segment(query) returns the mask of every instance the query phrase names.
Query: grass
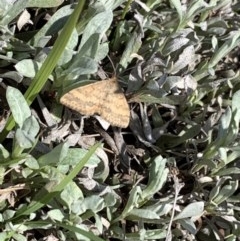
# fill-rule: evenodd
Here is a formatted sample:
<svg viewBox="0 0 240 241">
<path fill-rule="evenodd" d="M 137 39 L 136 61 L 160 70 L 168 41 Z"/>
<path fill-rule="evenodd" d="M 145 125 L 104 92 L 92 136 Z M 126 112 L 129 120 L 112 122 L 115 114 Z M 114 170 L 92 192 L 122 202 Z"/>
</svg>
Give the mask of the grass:
<svg viewBox="0 0 240 241">
<path fill-rule="evenodd" d="M 240 153 L 239 140 L 240 100 L 239 67 L 240 26 L 239 5 L 237 1 L 147 1 L 120 0 L 116 1 L 80 1 L 74 4 L 69 1 L 23 1 L 11 3 L 3 0 L 0 4 L 1 48 L 0 61 L 1 89 L 0 178 L 1 182 L 0 197 L 0 240 L 97 240 L 195 240 L 203 241 L 222 240 L 232 241 L 240 238 L 239 209 L 239 159 Z M 131 108 L 131 120 L 128 128 L 105 127 L 102 121 L 92 117 L 84 117 L 63 107 L 59 102 L 61 95 L 70 89 L 112 76 L 114 71 Z"/>
</svg>

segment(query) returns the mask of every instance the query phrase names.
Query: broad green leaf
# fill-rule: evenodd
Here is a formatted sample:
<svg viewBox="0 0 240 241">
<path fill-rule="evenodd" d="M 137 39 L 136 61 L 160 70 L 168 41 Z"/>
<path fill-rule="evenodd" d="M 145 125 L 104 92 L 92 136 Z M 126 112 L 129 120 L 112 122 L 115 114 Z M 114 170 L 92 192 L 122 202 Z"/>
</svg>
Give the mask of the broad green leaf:
<svg viewBox="0 0 240 241">
<path fill-rule="evenodd" d="M 225 201 L 233 195 L 236 191 L 238 187 L 238 181 L 229 181 L 229 185 L 224 185 L 220 190 L 217 196 L 212 200 L 214 204 L 218 205 L 217 206 L 221 204 L 221 203 Z"/>
<path fill-rule="evenodd" d="M 136 232 L 130 233 L 125 234 L 127 240 L 130 241 L 137 241 L 154 240 L 165 240 L 167 233 L 167 231 L 162 229 L 154 229 L 148 230 L 142 229 L 138 231 L 140 232 Z M 120 239 L 121 235 L 119 238 Z"/>
<path fill-rule="evenodd" d="M 39 165 L 37 161 L 34 157 L 29 155 L 29 156 L 26 157 L 25 165 L 30 168 L 33 169 L 38 170 L 39 169 Z"/>
<path fill-rule="evenodd" d="M 80 160 L 86 155 L 88 151 L 84 149 L 76 148 L 72 148 L 68 150 L 68 154 L 67 155 L 60 163 L 62 165 L 70 165 L 75 166 L 79 161 Z M 100 159 L 94 153 L 86 165 L 88 167 L 95 167 L 100 163 Z"/>
<path fill-rule="evenodd" d="M 176 86 L 178 86 L 176 85 L 182 81 L 182 78 L 179 76 L 170 76 L 166 78 L 166 82 L 164 83 L 164 87 L 163 85 L 165 91 L 168 92 Z"/>
<path fill-rule="evenodd" d="M 23 151 L 24 149 L 28 149 L 34 147 L 37 141 L 37 139 L 35 138 L 39 131 L 39 126 L 37 121 L 35 117 L 34 116 L 30 116 L 25 120 L 21 129 L 19 127 L 17 130 L 15 136 L 13 150 L 12 156 L 15 157 L 19 157 Z"/>
<path fill-rule="evenodd" d="M 223 144 L 225 137 L 226 139 L 229 130 L 229 126 L 231 121 L 232 116 L 232 112 L 230 108 L 228 107 L 225 112 L 222 116 L 220 120 L 219 127 L 218 137 L 218 141 L 221 141 Z"/>
<path fill-rule="evenodd" d="M 40 167 L 42 167 L 50 165 L 57 165 L 63 161 L 67 156 L 69 148 L 68 144 L 66 143 L 62 143 L 64 144 L 61 144 L 56 147 L 50 152 L 46 154 L 41 156 L 38 160 Z"/>
<path fill-rule="evenodd" d="M 132 60 L 133 58 L 133 53 L 137 53 L 140 48 L 142 44 L 141 38 L 142 38 L 141 34 L 140 34 L 135 31 L 134 31 L 130 39 L 128 40 L 126 48 L 125 48 L 120 61 L 119 64 L 119 66 L 123 67 L 124 70 Z"/>
<path fill-rule="evenodd" d="M 226 164 L 230 163 L 236 159 L 240 156 L 240 146 L 237 146 L 233 147 L 230 149 L 231 151 L 227 158 Z"/>
<path fill-rule="evenodd" d="M 110 191 L 112 192 L 108 192 L 104 197 L 105 205 L 108 207 L 114 206 L 115 205 L 117 201 L 117 197 L 118 197 L 114 191 Z"/>
<path fill-rule="evenodd" d="M 17 212 L 13 210 L 6 210 L 2 212 L 3 218 L 5 220 L 9 219 L 13 217 L 15 216 L 13 215 Z"/>
<path fill-rule="evenodd" d="M 82 208 L 86 210 L 92 210 L 94 214 L 95 213 L 96 213 L 102 210 L 105 206 L 104 199 L 102 197 L 95 195 L 90 196 L 85 198 L 84 199 L 82 203 Z"/>
<path fill-rule="evenodd" d="M 4 179 L 5 175 L 6 168 L 2 166 L 0 166 L 0 184 L 1 186 L 4 182 L 5 184 L 5 177 Z M 1 219 L 2 217 L 0 214 L 0 219 L 1 223 L 3 220 Z M 2 160 L 4 159 L 1 159 L 1 155 L 0 158 L 0 160 Z"/>
<path fill-rule="evenodd" d="M 0 240 L 3 240 L 4 241 L 8 239 L 9 241 L 9 232 L 7 231 L 2 231 L 0 234 Z"/>
<path fill-rule="evenodd" d="M 239 102 L 240 104 L 240 91 L 238 91 L 234 93 L 232 99 L 232 117 L 230 127 L 228 131 L 228 135 L 225 142 L 225 145 L 229 145 L 231 143 L 235 140 L 237 136 L 239 131 L 240 113 Z"/>
<path fill-rule="evenodd" d="M 234 119 L 236 123 L 237 121 L 237 124 L 240 120 L 240 109 L 239 105 L 240 101 L 240 91 L 236 91 L 233 95 L 232 100 L 232 111 L 234 114 Z"/>
<path fill-rule="evenodd" d="M 170 41 L 168 41 L 162 50 L 162 54 L 166 56 L 172 53 L 173 52 L 178 50 L 188 43 L 191 40 L 185 37 L 180 36 L 175 38 L 174 38 Z"/>
<path fill-rule="evenodd" d="M 239 175 L 240 173 L 240 168 L 234 167 L 231 168 L 223 169 L 213 174 L 217 175 L 215 176 L 221 176 L 219 177 L 224 176 L 235 175 Z"/>
<path fill-rule="evenodd" d="M 1 25 L 7 25 L 17 16 L 25 9 L 26 9 L 29 1 L 27 0 L 23 0 L 21 1 L 17 1 L 13 4 L 7 4 L 4 0 L 6 9 L 7 10 L 9 11 L 6 11 L 5 15 L 1 20 Z"/>
<path fill-rule="evenodd" d="M 113 14 L 112 11 L 108 10 L 107 10 L 103 12 L 102 12 L 91 18 L 86 27 L 84 30 L 82 37 L 81 42 L 79 49 L 83 48 L 82 47 L 88 40 L 93 34 L 97 34 L 97 32 L 100 36 L 100 40 L 110 26 L 112 22 L 113 18 Z"/>
<path fill-rule="evenodd" d="M 193 221 L 189 218 L 188 219 L 186 218 L 184 219 L 179 219 L 178 221 L 182 226 L 182 227 L 188 231 L 189 232 L 195 235 L 197 232 L 198 231 Z"/>
<path fill-rule="evenodd" d="M 181 144 L 190 139 L 194 138 L 198 135 L 201 130 L 201 126 L 199 125 L 195 125 L 191 126 L 186 126 L 182 132 L 178 136 L 170 135 L 163 135 L 157 142 L 159 146 L 163 145 L 168 148 L 172 148 Z"/>
<path fill-rule="evenodd" d="M 195 202 L 193 203 L 192 203 L 186 206 L 179 214 L 175 216 L 173 220 L 175 220 L 189 218 L 202 215 L 204 210 L 204 202 Z"/>
<path fill-rule="evenodd" d="M 46 24 L 42 27 L 30 41 L 30 42 L 32 46 L 43 47 L 45 47 L 40 44 L 42 38 L 46 37 L 47 36 L 52 36 L 56 34 L 63 28 L 64 24 L 66 24 L 66 18 L 72 14 L 73 10 L 73 9 L 72 5 L 67 5 L 62 7 L 57 11 L 56 11 Z M 51 27 L 54 26 L 54 28 Z"/>
<path fill-rule="evenodd" d="M 95 33 L 91 35 L 79 50 L 79 53 L 77 55 L 80 57 L 85 56 L 90 58 L 95 59 L 96 54 L 97 54 L 100 43 L 100 35 L 99 33 Z"/>
<path fill-rule="evenodd" d="M 167 159 L 163 159 L 162 156 L 157 156 L 153 161 L 151 165 L 149 174 L 149 178 L 147 186 L 142 192 L 141 198 L 144 200 L 148 200 L 157 192 L 162 188 L 164 183 L 166 182 L 168 173 L 168 169 L 165 167 Z"/>
<path fill-rule="evenodd" d="M 206 7 L 208 7 L 208 5 L 205 1 L 201 0 L 194 0 L 196 1 L 192 1 L 191 0 L 190 5 L 186 12 L 186 16 L 185 14 L 184 16 L 188 21 L 190 20 L 193 20 L 196 15 L 203 11 L 205 11 Z"/>
<path fill-rule="evenodd" d="M 223 43 L 223 45 L 216 51 L 210 60 L 208 66 L 209 69 L 215 67 L 218 63 L 221 60 L 234 48 L 238 46 L 240 42 L 240 31 L 234 31 L 230 32 L 231 36 L 229 36 L 229 39 Z"/>
<path fill-rule="evenodd" d="M 107 43 L 102 43 L 99 47 L 97 52 L 95 56 L 95 60 L 98 62 L 100 62 L 102 60 L 108 55 L 109 51 L 109 44 Z"/>
<path fill-rule="evenodd" d="M 15 82 L 19 83 L 23 80 L 23 76 L 19 73 L 16 71 L 8 71 L 8 72 L 1 74 L 0 75 L 1 78 L 5 78 L 14 80 Z"/>
<path fill-rule="evenodd" d="M 7 25 L 17 16 L 25 9 L 31 7 L 40 7 L 45 8 L 56 7 L 60 5 L 63 1 L 64 0 L 53 0 L 51 1 L 47 0 L 23 0 L 19 1 L 14 1 L 14 3 L 9 3 L 9 6 L 7 14 L 6 12 L 4 17 L 1 21 L 2 23 L 0 24 L 4 25 Z M 7 6 L 6 1 L 4 1 Z"/>
<path fill-rule="evenodd" d="M 5 150 L 5 148 L 1 143 L 0 145 L 0 160 L 3 161 L 3 160 L 8 158 L 10 154 L 6 148 Z"/>
<path fill-rule="evenodd" d="M 60 209 L 51 209 L 51 210 L 47 212 L 48 217 L 55 221 L 62 222 L 64 218 L 64 216 L 63 211 L 62 213 Z"/>
<path fill-rule="evenodd" d="M 31 116 L 25 120 L 23 124 L 22 129 L 25 133 L 25 135 L 26 135 L 33 139 L 36 137 L 40 129 L 38 122 L 34 116 Z"/>
<path fill-rule="evenodd" d="M 62 72 L 62 74 L 64 77 L 66 82 L 70 82 L 71 84 L 74 80 L 76 83 L 76 79 L 80 77 L 78 76 L 92 74 L 96 72 L 97 70 L 97 62 L 95 61 L 91 58 L 83 56 L 79 56 L 78 54 L 76 55 L 75 55 L 71 62 L 71 65 L 66 70 Z"/>
<path fill-rule="evenodd" d="M 130 195 L 126 204 L 124 208 L 124 209 L 121 214 L 118 218 L 114 219 L 112 223 L 115 223 L 122 219 L 124 219 L 130 212 L 132 210 L 136 207 L 138 207 L 139 200 L 142 193 L 141 188 L 139 186 L 135 186 L 130 192 Z"/>
<path fill-rule="evenodd" d="M 35 143 L 35 139 L 31 136 L 30 136 L 24 131 L 20 129 L 17 129 L 15 137 L 17 139 L 15 140 L 16 144 L 14 145 L 17 145 L 23 149 L 28 149 L 32 147 Z M 19 155 L 15 154 L 14 154 L 15 157 Z M 15 150 L 14 151 L 15 153 Z"/>
<path fill-rule="evenodd" d="M 17 233 L 13 233 L 12 236 L 13 240 L 20 241 L 27 241 L 27 240 L 26 236 L 16 232 Z"/>
<path fill-rule="evenodd" d="M 157 6 L 163 1 L 161 0 L 148 0 L 146 3 L 149 8 L 152 9 L 156 6 Z"/>
<path fill-rule="evenodd" d="M 175 95 L 167 96 L 162 96 L 166 94 L 166 93 L 163 89 L 158 92 L 160 93 L 156 93 L 156 91 L 148 90 L 139 91 L 136 95 L 132 96 L 129 102 L 144 102 L 149 104 L 153 104 L 157 103 L 159 104 L 178 105 L 182 103 L 183 103 L 186 98 L 183 96 L 173 96 Z"/>
<path fill-rule="evenodd" d="M 81 190 L 77 185 L 75 182 L 70 182 L 64 189 L 61 193 L 60 196 L 62 200 L 68 207 L 70 211 L 72 211 L 72 207 L 77 201 L 82 199 L 84 198 L 83 194 Z"/>
<path fill-rule="evenodd" d="M 58 66 L 64 66 L 64 65 L 69 63 L 75 54 L 75 49 L 78 43 L 79 39 L 78 39 L 79 37 L 77 32 L 76 29 L 74 29 L 68 42 L 65 48 L 63 53 L 59 59 L 58 63 Z"/>
<path fill-rule="evenodd" d="M 29 0 L 28 3 L 28 7 L 41 8 L 48 8 L 57 7 L 63 3 L 65 1 L 63 0 L 50 0 L 52 1 L 46 0 Z"/>
<path fill-rule="evenodd" d="M 101 216 L 94 213 L 93 212 L 93 216 L 95 220 L 95 225 L 99 232 L 102 233 L 103 233 L 103 230 L 104 226 L 102 221 L 102 217 Z"/>
<path fill-rule="evenodd" d="M 113 9 L 111 10 L 115 9 L 121 5 L 126 1 L 124 0 L 117 0 L 113 1 L 109 0 L 101 0 L 103 1 L 98 1 L 95 3 L 95 7 L 98 7 L 99 5 L 103 5 L 105 9 Z"/>
<path fill-rule="evenodd" d="M 168 203 L 167 201 L 165 202 L 160 202 L 162 201 L 157 202 L 150 206 L 147 206 L 147 209 L 150 210 L 151 210 L 158 214 L 159 217 L 167 215 L 171 212 L 172 208 L 172 205 L 170 199 Z"/>
<path fill-rule="evenodd" d="M 24 122 L 29 116 L 30 118 L 31 113 L 30 109 L 28 105 L 21 92 L 18 90 L 14 88 L 9 86 L 7 89 L 6 96 L 8 103 L 12 112 L 13 118 L 20 128 L 22 128 Z"/>
<path fill-rule="evenodd" d="M 212 43 L 213 49 L 216 49 L 218 45 L 218 38 L 217 40 L 216 36 L 213 36 L 211 40 L 212 40 Z"/>
<path fill-rule="evenodd" d="M 181 2 L 180 0 L 170 0 L 170 2 L 176 9 L 178 14 L 179 20 L 179 24 L 182 22 L 183 14 Z"/>
<path fill-rule="evenodd" d="M 146 209 L 142 208 L 138 209 L 135 208 L 129 212 L 128 215 L 129 216 L 131 216 L 130 219 L 138 220 L 151 219 L 149 220 L 154 219 L 158 219 L 160 218 L 158 214 L 153 211 Z"/>
<path fill-rule="evenodd" d="M 195 51 L 193 46 L 191 45 L 189 46 L 187 46 L 179 56 L 177 61 L 168 69 L 168 73 L 173 74 L 175 74 L 187 66 L 194 63 L 195 59 Z"/>
<path fill-rule="evenodd" d="M 222 186 L 222 184 L 223 186 L 225 182 L 231 178 L 227 176 L 228 177 L 221 177 L 220 181 L 219 179 L 218 181 L 215 185 L 213 189 L 211 191 L 209 195 L 209 199 L 212 203 L 213 199 L 215 199 L 219 194 L 220 190 Z"/>
</svg>

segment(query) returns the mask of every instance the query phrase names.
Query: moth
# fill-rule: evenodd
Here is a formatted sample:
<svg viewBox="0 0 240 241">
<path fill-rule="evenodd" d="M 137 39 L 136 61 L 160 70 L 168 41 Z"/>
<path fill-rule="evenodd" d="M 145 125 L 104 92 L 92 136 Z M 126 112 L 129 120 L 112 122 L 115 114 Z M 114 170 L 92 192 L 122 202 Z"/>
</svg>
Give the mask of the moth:
<svg viewBox="0 0 240 241">
<path fill-rule="evenodd" d="M 130 117 L 130 113 L 129 106 L 125 97 L 117 81 L 116 77 L 100 81 L 73 89 L 65 94 L 60 98 L 60 103 L 61 103 L 69 108 L 78 112 L 81 114 L 90 116 L 96 114 L 100 115 L 104 119 L 114 126 L 125 128 L 129 125 Z"/>
</svg>

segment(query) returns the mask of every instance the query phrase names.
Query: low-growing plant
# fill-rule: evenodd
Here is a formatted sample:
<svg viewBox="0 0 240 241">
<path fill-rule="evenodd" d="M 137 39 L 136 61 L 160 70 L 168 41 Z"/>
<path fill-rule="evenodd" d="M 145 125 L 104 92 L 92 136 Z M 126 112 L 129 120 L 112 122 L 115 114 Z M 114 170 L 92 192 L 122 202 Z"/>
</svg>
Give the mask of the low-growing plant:
<svg viewBox="0 0 240 241">
<path fill-rule="evenodd" d="M 27 1 L 6 1 L 0 1 L 0 48 L 1 106 L 5 109 L 2 114 L 0 140 L 1 179 L 0 200 L 0 240 L 174 240 L 237 240 L 239 236 L 239 117 L 239 71 L 238 56 L 240 40 L 239 2 L 222 0 L 214 1 L 143 1 L 121 0 L 79 1 L 75 4 L 70 1 L 55 0 Z M 97 117 L 83 117 L 63 107 L 59 102 L 60 97 L 70 89 L 115 76 L 124 91 L 131 110 L 131 118 L 129 126 L 125 131 L 115 127 L 110 127 Z"/>
</svg>

